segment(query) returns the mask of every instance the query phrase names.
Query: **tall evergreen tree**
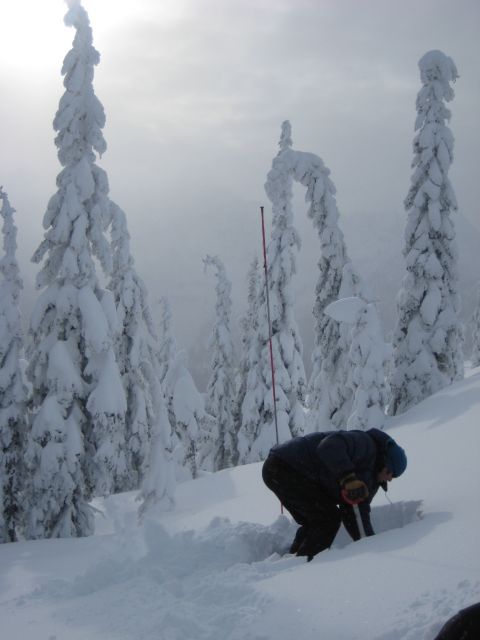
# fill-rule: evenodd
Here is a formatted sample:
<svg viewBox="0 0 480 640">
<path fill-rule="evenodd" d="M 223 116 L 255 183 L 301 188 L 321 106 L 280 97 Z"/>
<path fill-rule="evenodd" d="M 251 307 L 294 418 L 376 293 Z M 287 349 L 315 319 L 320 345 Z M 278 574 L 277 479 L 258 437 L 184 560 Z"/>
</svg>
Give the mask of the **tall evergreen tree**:
<svg viewBox="0 0 480 640">
<path fill-rule="evenodd" d="M 213 438 L 207 438 L 208 448 L 205 448 L 204 439 L 201 434 L 206 428 L 209 432 L 217 425 L 206 415 L 204 398 L 198 391 L 187 366 L 185 351 L 178 351 L 164 381 L 164 389 L 168 412 L 168 417 L 173 429 L 173 456 L 175 464 L 175 475 L 178 480 L 197 478 L 200 466 L 209 470 L 213 470 L 213 455 L 212 446 Z"/>
<path fill-rule="evenodd" d="M 282 125 L 279 152 L 273 161 L 265 187 L 267 195 L 272 203 L 273 214 L 271 236 L 267 251 L 269 291 L 271 313 L 272 347 L 275 370 L 275 391 L 277 414 L 277 425 L 275 425 L 269 345 L 269 331 L 268 322 L 262 318 L 259 326 L 256 349 L 259 354 L 257 365 L 249 374 L 248 388 L 244 403 L 245 411 L 242 428 L 246 431 L 250 430 L 249 437 L 253 444 L 246 458 L 249 462 L 264 459 L 277 438 L 276 426 L 280 442 L 304 432 L 305 373 L 302 356 L 303 348 L 294 314 L 293 276 L 296 272 L 296 253 L 300 246 L 300 238 L 293 224 L 291 158 L 292 146 L 290 122 L 286 121 Z M 260 292 L 260 307 L 266 309 L 266 289 Z M 259 418 L 256 427 L 252 422 L 257 413 Z"/>
<path fill-rule="evenodd" d="M 324 314 L 326 306 L 342 297 L 359 296 L 367 300 L 368 295 L 348 256 L 343 235 L 338 225 L 339 215 L 335 196 L 336 190 L 329 176 L 330 172 L 318 155 L 292 150 L 291 127 L 287 120 L 282 126 L 279 155 L 274 159 L 265 190 L 274 204 L 273 231 L 268 253 L 270 289 L 272 300 L 272 318 L 274 361 L 280 372 L 277 393 L 280 408 L 281 440 L 289 436 L 285 431 L 285 413 L 288 417 L 290 435 L 322 429 L 345 427 L 352 409 L 353 393 L 347 382 L 349 369 L 348 355 L 351 341 L 350 326 Z M 309 204 L 308 214 L 319 234 L 321 253 L 314 311 L 315 325 L 315 346 L 312 356 L 313 368 L 305 400 L 305 375 L 301 358 L 301 346 L 293 315 L 293 297 L 291 289 L 291 279 L 295 271 L 294 247 L 299 247 L 299 240 L 293 225 L 291 202 L 292 179 L 306 187 L 306 200 Z M 251 365 L 247 380 L 247 391 L 244 399 L 240 437 L 241 446 L 253 439 L 255 443 L 243 458 L 248 462 L 263 457 L 275 440 L 271 429 L 265 428 L 272 414 L 270 368 L 266 348 L 268 337 L 268 324 L 261 321 L 256 345 L 251 355 Z M 304 417 L 303 405 L 306 399 L 309 409 L 307 421 Z M 265 295 L 261 294 L 261 302 L 265 305 Z"/>
<path fill-rule="evenodd" d="M 166 402 L 160 382 L 154 373 L 153 367 L 144 365 L 146 378 L 149 385 L 151 402 L 151 411 L 154 418 L 150 427 L 151 433 L 149 450 L 146 460 L 146 464 L 138 498 L 142 503 L 139 508 L 139 515 L 141 519 L 151 506 L 161 503 L 168 508 L 173 506 L 174 502 L 175 482 L 175 471 L 173 455 L 173 438 L 172 428 L 169 420 Z"/>
<path fill-rule="evenodd" d="M 175 359 L 178 349 L 172 326 L 172 316 L 170 304 L 166 297 L 160 298 L 161 316 L 159 342 L 159 346 L 157 354 L 159 379 L 162 385 Z"/>
<path fill-rule="evenodd" d="M 324 313 L 326 306 L 340 298 L 359 295 L 365 297 L 364 287 L 348 256 L 343 234 L 338 225 L 339 215 L 335 196 L 336 190 L 330 176 L 330 171 L 316 154 L 290 150 L 283 159 L 289 166 L 292 177 L 306 188 L 306 200 L 309 204 L 308 213 L 318 233 L 320 244 L 319 274 L 315 292 L 315 303 L 313 311 L 315 324 L 314 331 L 315 346 L 312 355 L 312 372 L 308 386 L 307 404 L 309 409 L 307 420 L 307 431 L 316 431 L 329 428 L 344 428 L 352 407 L 352 392 L 347 384 L 348 372 L 348 353 L 350 346 L 350 327 L 338 322 Z"/>
<path fill-rule="evenodd" d="M 385 421 L 385 414 L 389 396 L 386 381 L 387 369 L 391 353 L 389 348 L 384 341 L 377 310 L 374 303 L 364 304 L 355 322 L 349 354 L 350 372 L 348 383 L 353 393 L 352 411 L 347 423 L 347 428 L 366 430 L 372 428 L 383 428 Z"/>
<path fill-rule="evenodd" d="M 338 338 L 331 346 L 333 353 L 326 351 L 327 356 L 321 368 L 325 374 L 324 381 L 324 390 L 325 404 L 317 415 L 317 427 L 319 429 L 318 416 L 325 415 L 325 408 L 328 407 L 327 419 L 324 424 L 329 424 L 336 429 L 343 429 L 348 424 L 349 418 L 353 410 L 355 387 L 349 384 L 352 370 L 351 354 L 353 333 L 352 328 L 348 323 L 340 322 L 338 326 Z M 351 296 L 357 296 L 365 302 L 369 301 L 364 285 L 351 262 L 347 262 L 342 269 L 342 278 L 339 293 L 339 300 Z"/>
<path fill-rule="evenodd" d="M 205 403 L 203 395 L 198 390 L 188 369 L 186 353 L 178 348 L 173 330 L 171 309 L 167 299 L 161 299 L 162 313 L 160 348 L 157 353 L 158 367 L 158 377 L 161 382 L 169 422 L 172 431 L 170 448 L 172 451 L 174 467 L 174 477 L 179 480 L 197 478 L 200 467 L 209 471 L 213 471 L 213 448 L 212 443 L 215 439 L 212 435 L 216 428 L 216 422 L 205 411 Z M 144 484 L 142 491 L 152 482 L 151 465 Z M 155 456 L 154 450 L 151 455 Z"/>
<path fill-rule="evenodd" d="M 394 335 L 394 354 L 391 381 L 392 398 L 389 409 L 390 414 L 398 414 L 464 375 L 462 350 L 463 332 L 459 319 L 459 302 L 457 265 L 458 253 L 456 245 L 454 225 L 451 215 L 458 207 L 448 174 L 453 158 L 454 137 L 446 124 L 451 115 L 444 103 L 453 100 L 454 94 L 451 84 L 458 76 L 454 61 L 439 51 L 430 51 L 420 59 L 419 66 L 422 86 L 416 98 L 417 116 L 415 124 L 416 135 L 413 144 L 414 157 L 413 162 L 414 171 L 405 204 L 408 218 L 405 234 L 404 252 L 407 273 L 398 296 L 398 320 Z"/>
<path fill-rule="evenodd" d="M 237 436 L 238 458 L 235 463 L 245 464 L 248 453 L 253 443 L 251 436 L 255 431 L 258 414 L 254 416 L 249 413 L 246 406 L 244 412 L 243 404 L 247 395 L 249 373 L 256 368 L 258 359 L 256 349 L 256 340 L 259 324 L 259 299 L 261 283 L 261 276 L 258 256 L 254 256 L 247 275 L 247 284 L 248 288 L 246 313 L 240 321 L 241 337 L 241 356 L 237 378 L 237 392 L 234 417 Z"/>
<path fill-rule="evenodd" d="M 130 490 L 138 488 L 146 468 L 151 439 L 158 428 L 158 411 L 164 411 L 155 398 L 161 390 L 157 378 L 157 338 L 151 316 L 146 288 L 134 267 L 134 260 L 130 251 L 130 238 L 125 214 L 118 206 L 112 203 L 111 208 L 111 225 L 113 264 L 113 275 L 108 287 L 113 293 L 120 326 L 115 343 L 115 351 L 127 401 L 127 409 L 125 419 L 125 435 L 127 470 L 126 484 L 115 488 L 119 490 Z M 164 419 L 162 423 L 167 430 L 165 437 L 157 433 L 157 443 L 169 441 L 171 428 Z"/>
<path fill-rule="evenodd" d="M 264 370 L 262 359 L 262 339 L 257 334 L 252 341 L 248 355 L 249 370 L 247 375 L 245 395 L 243 399 L 241 409 L 242 421 L 238 436 L 239 460 L 241 464 L 258 461 L 265 458 L 271 446 L 275 444 L 276 439 L 275 434 L 272 430 L 273 411 L 272 399 L 267 396 L 273 392 L 267 386 L 266 381 L 262 374 Z M 266 417 L 271 421 L 267 425 L 267 429 L 263 428 Z"/>
<path fill-rule="evenodd" d="M 478 290 L 478 296 L 477 305 L 474 312 L 472 320 L 472 346 L 471 363 L 474 368 L 480 366 L 480 284 Z"/>
<path fill-rule="evenodd" d="M 353 400 L 352 411 L 346 423 L 347 428 L 365 430 L 371 428 L 382 428 L 385 421 L 385 413 L 388 397 L 386 381 L 386 372 L 391 353 L 390 347 L 384 342 L 383 335 L 375 303 L 368 303 L 357 297 L 347 297 L 331 304 L 325 310 L 326 314 L 345 325 L 351 325 L 351 332 L 350 349 L 348 355 L 348 369 L 349 373 L 346 383 L 353 393 Z"/>
<path fill-rule="evenodd" d="M 32 258 L 35 263 L 45 261 L 37 277 L 37 288 L 42 290 L 31 319 L 28 375 L 34 391 L 32 400 L 33 418 L 27 450 L 27 458 L 32 480 L 28 503 L 29 517 L 27 536 L 31 538 L 89 535 L 92 531 L 93 520 L 88 501 L 93 494 L 107 494 L 124 481 L 126 470 L 122 437 L 126 401 L 113 350 L 113 338 L 117 321 L 111 294 L 100 287 L 96 272 L 95 257 L 107 275 L 111 270 L 111 252 L 103 231 L 110 215 L 107 175 L 96 164 L 96 153 L 101 154 L 107 149 L 102 131 L 105 121 L 104 109 L 93 91 L 94 66 L 99 62 L 99 55 L 92 45 L 92 33 L 87 14 L 79 3 L 74 3 L 64 21 L 76 30 L 72 48 L 65 58 L 62 70 L 65 89 L 54 122 L 59 160 L 63 168 L 57 178 L 58 189 L 49 202 L 43 222 L 46 236 Z"/>
<path fill-rule="evenodd" d="M 211 368 L 212 372 L 207 386 L 206 399 L 206 410 L 217 422 L 216 436 L 212 442 L 214 450 L 213 463 L 213 471 L 219 470 L 234 465 L 238 459 L 237 437 L 234 424 L 235 392 L 233 342 L 231 332 L 231 315 L 232 311 L 231 284 L 227 277 L 225 266 L 217 256 L 207 256 L 204 260 L 205 269 L 213 267 L 216 279 L 216 288 L 215 320 L 209 342 L 209 347 L 211 354 Z"/>
<path fill-rule="evenodd" d="M 23 351 L 23 336 L 19 306 L 19 299 L 23 286 L 16 257 L 16 243 L 17 229 L 14 223 L 13 215 L 15 211 L 10 204 L 7 195 L 0 186 L 0 199 L 2 203 L 0 214 L 3 221 L 2 229 L 4 253 L 0 261 L 0 443 L 0 543 L 15 541 L 22 522 L 22 493 L 24 481 L 23 450 L 26 431 L 26 409 L 27 391 L 23 382 L 20 361 Z"/>
</svg>

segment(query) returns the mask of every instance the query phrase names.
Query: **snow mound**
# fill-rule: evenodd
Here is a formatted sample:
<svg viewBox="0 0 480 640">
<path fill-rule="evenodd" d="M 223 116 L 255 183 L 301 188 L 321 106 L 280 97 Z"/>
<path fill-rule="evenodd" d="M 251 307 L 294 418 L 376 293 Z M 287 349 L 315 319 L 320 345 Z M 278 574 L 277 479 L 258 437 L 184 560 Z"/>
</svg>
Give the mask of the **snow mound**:
<svg viewBox="0 0 480 640">
<path fill-rule="evenodd" d="M 162 638 L 185 640 L 245 640 L 249 638 L 247 627 L 260 618 L 268 609 L 272 597 L 255 587 L 260 581 L 273 577 L 304 563 L 305 559 L 289 555 L 285 557 L 297 526 L 289 517 L 281 515 L 270 525 L 247 522 L 232 523 L 228 518 L 216 517 L 204 529 L 179 531 L 172 534 L 155 518 L 148 518 L 143 528 L 125 528 L 120 536 L 112 536 L 114 542 L 104 559 L 93 563 L 85 572 L 71 580 L 52 580 L 32 594 L 34 599 L 53 600 L 60 605 L 55 616 L 78 628 L 91 624 L 98 630 L 113 633 L 115 638 L 153 638 L 162 629 Z M 378 532 L 401 527 L 419 518 L 421 502 L 417 501 L 392 504 L 372 509 L 372 519 Z M 343 547 L 351 541 L 342 529 L 334 547 Z M 111 613 L 114 609 L 115 617 L 112 624 Z"/>
<path fill-rule="evenodd" d="M 232 523 L 226 518 L 216 517 L 205 530 L 197 533 L 193 531 L 181 532 L 170 537 L 161 525 L 151 522 L 145 527 L 145 538 L 148 551 L 147 558 L 148 562 L 158 562 L 171 566 L 174 571 L 187 574 L 205 568 L 211 571 L 222 570 L 236 564 L 258 562 L 267 558 L 276 553 L 281 554 L 287 551 L 297 527 L 287 516 L 281 516 L 270 526 L 248 522 Z"/>
<path fill-rule="evenodd" d="M 232 524 L 227 518 L 216 518 L 204 529 L 196 532 L 192 530 L 170 534 L 154 519 L 147 520 L 144 528 L 120 537 L 107 557 L 91 566 L 73 581 L 53 580 L 32 595 L 33 599 L 54 600 L 58 603 L 56 617 L 81 628 L 91 624 L 115 638 L 145 638 L 159 637 L 177 640 L 238 640 L 247 638 L 245 628 L 265 610 L 270 598 L 256 591 L 256 582 L 300 560 L 292 557 L 274 563 L 288 548 L 296 528 L 289 518 L 281 516 L 270 526 L 246 522 Z M 116 615 L 113 621 L 111 615 L 113 609 Z"/>
</svg>

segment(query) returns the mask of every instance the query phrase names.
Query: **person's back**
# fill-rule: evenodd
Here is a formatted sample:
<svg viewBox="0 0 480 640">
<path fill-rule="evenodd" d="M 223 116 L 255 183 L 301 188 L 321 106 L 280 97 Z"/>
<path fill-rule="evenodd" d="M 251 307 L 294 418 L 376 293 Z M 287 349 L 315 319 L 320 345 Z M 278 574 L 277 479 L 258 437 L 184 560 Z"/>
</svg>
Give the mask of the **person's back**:
<svg viewBox="0 0 480 640">
<path fill-rule="evenodd" d="M 315 452 L 320 442 L 331 432 L 316 432 L 303 436 L 299 436 L 271 448 L 271 453 L 277 456 L 298 470 L 303 470 L 305 474 L 314 480 L 318 480 L 318 460 L 316 459 Z"/>
<path fill-rule="evenodd" d="M 394 442 L 392 438 L 378 429 L 372 429 L 367 431 L 355 430 L 342 430 L 323 432 L 317 432 L 294 438 L 286 442 L 273 447 L 270 453 L 281 459 L 297 471 L 323 487 L 333 499 L 340 501 L 341 480 L 350 473 L 355 471 L 359 479 L 365 483 L 371 496 L 378 490 L 377 473 L 384 465 L 385 451 L 389 444 Z"/>
</svg>

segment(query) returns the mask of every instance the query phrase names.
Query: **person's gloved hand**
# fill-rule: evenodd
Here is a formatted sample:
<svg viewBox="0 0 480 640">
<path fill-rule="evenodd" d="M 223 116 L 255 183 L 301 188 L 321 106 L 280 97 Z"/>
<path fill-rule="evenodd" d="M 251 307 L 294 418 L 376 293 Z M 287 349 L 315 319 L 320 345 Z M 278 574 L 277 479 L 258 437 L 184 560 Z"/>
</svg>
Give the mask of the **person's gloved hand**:
<svg viewBox="0 0 480 640">
<path fill-rule="evenodd" d="M 341 493 L 343 500 L 349 504 L 354 505 L 358 504 L 363 501 L 368 497 L 368 490 L 367 485 L 356 477 L 355 473 L 350 473 L 341 480 Z"/>
</svg>

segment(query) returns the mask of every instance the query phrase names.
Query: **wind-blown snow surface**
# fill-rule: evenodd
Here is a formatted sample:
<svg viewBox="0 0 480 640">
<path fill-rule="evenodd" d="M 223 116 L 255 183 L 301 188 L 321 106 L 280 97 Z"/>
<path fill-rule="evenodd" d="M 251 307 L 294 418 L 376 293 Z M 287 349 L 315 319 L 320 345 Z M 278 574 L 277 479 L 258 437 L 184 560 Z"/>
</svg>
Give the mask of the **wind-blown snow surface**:
<svg viewBox="0 0 480 640">
<path fill-rule="evenodd" d="M 176 510 L 167 513 L 153 512 L 140 527 L 137 523 L 135 493 L 118 495 L 97 503 L 97 534 L 89 538 L 34 541 L 0 545 L 0 625 L 2 638 L 13 640 L 154 640 L 292 640 L 431 640 L 445 620 L 460 608 L 480 600 L 480 555 L 479 550 L 480 510 L 480 369 L 475 369 L 467 379 L 431 397 L 402 416 L 388 420 L 387 430 L 406 448 L 410 459 L 406 475 L 390 484 L 391 506 L 381 492 L 374 501 L 374 518 L 379 535 L 350 544 L 345 538 L 307 564 L 304 559 L 276 554 L 287 547 L 295 528 L 288 517 L 279 517 L 279 504 L 261 483 L 259 463 L 210 475 L 178 485 Z M 416 517 L 417 501 L 423 499 L 423 518 Z"/>
</svg>

